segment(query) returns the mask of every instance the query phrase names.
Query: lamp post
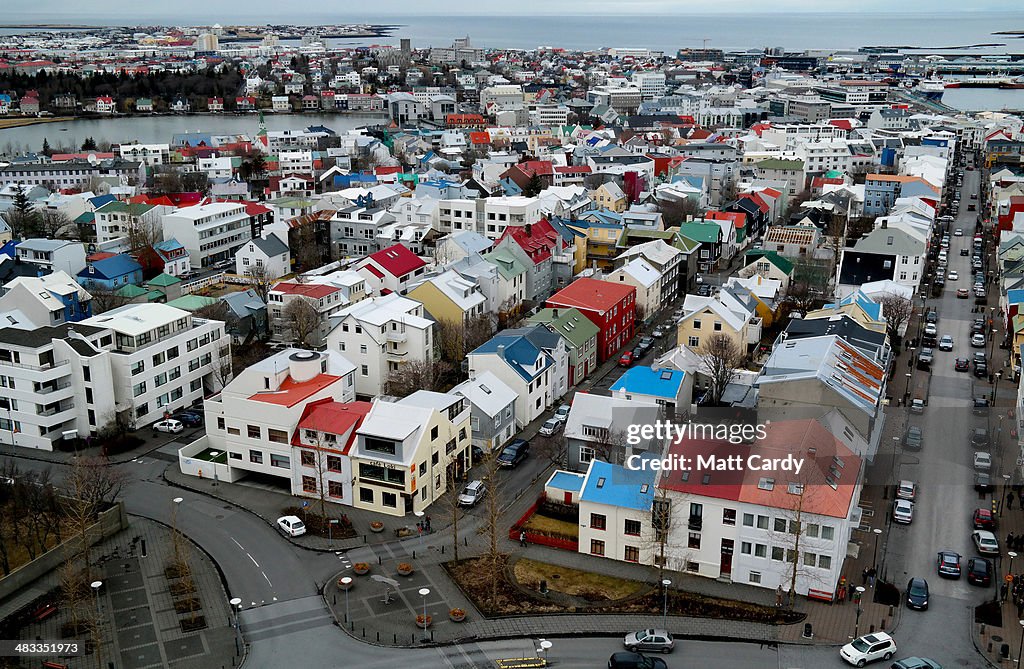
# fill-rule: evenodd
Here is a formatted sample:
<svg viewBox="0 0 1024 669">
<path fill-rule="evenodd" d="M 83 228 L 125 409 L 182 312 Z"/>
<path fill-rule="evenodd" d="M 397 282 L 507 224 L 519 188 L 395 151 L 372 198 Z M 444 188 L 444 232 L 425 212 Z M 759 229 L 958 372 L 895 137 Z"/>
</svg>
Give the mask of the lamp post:
<svg viewBox="0 0 1024 669">
<path fill-rule="evenodd" d="M 1020 665 L 1021 655 L 1024 650 L 1024 620 L 1019 620 L 1021 627 L 1021 641 L 1018 652 L 1017 662 L 1018 666 Z"/>
<path fill-rule="evenodd" d="M 414 514 L 418 519 L 419 548 L 421 553 L 423 552 L 423 535 L 425 529 L 423 523 L 423 519 L 425 515 L 425 511 L 419 510 L 414 512 Z"/>
<path fill-rule="evenodd" d="M 350 617 L 349 600 L 349 590 L 353 580 L 350 576 L 346 576 L 341 579 L 342 584 L 344 585 L 345 595 L 345 607 L 346 605 L 345 622 L 348 623 Z"/>
<path fill-rule="evenodd" d="M 991 362 L 994 352 L 994 314 L 995 308 L 994 306 L 989 309 L 988 327 L 989 347 L 989 359 Z"/>
<path fill-rule="evenodd" d="M 893 440 L 893 460 L 891 470 L 891 484 L 883 489 L 883 499 L 888 499 L 889 490 L 897 485 L 896 475 L 898 451 L 900 444 L 900 437 L 894 435 Z"/>
<path fill-rule="evenodd" d="M 874 528 L 872 531 L 874 535 L 874 551 L 872 565 L 872 569 L 876 569 L 877 565 L 878 540 L 883 531 L 879 528 Z"/>
<path fill-rule="evenodd" d="M 906 385 L 906 389 L 904 397 L 904 404 L 905 406 L 909 404 L 911 395 L 911 386 L 912 382 L 913 374 L 908 372 L 905 376 L 907 380 Z M 913 360 L 911 357 L 911 363 Z"/>
<path fill-rule="evenodd" d="M 329 537 L 329 547 L 333 549 L 333 526 L 339 523 L 339 519 L 328 519 Z"/>
<path fill-rule="evenodd" d="M 423 605 L 423 623 L 424 635 L 426 638 L 427 615 L 427 611 L 426 598 L 431 592 L 429 588 L 422 588 L 417 593 L 422 597 Z"/>
<path fill-rule="evenodd" d="M 661 583 L 663 587 L 663 629 L 667 629 L 667 600 L 668 588 L 672 585 L 672 581 L 669 579 L 663 579 Z"/>
<path fill-rule="evenodd" d="M 1017 553 L 1013 551 L 1008 551 L 1007 556 L 1009 557 L 1009 561 L 1007 573 L 1011 577 L 1013 573 L 1013 560 L 1017 557 Z M 1007 590 L 1009 590 L 1009 581 L 1004 581 L 1007 586 Z"/>
<path fill-rule="evenodd" d="M 856 602 L 857 606 L 856 610 L 855 631 L 853 639 L 856 639 L 859 635 L 859 620 L 862 613 L 862 596 L 866 589 L 862 586 L 858 586 L 855 588 L 856 596 Z"/>
<path fill-rule="evenodd" d="M 991 397 L 991 404 L 994 408 L 995 404 L 996 398 L 999 381 L 1002 376 L 1002 370 L 996 372 L 995 377 L 995 381 Z"/>
<path fill-rule="evenodd" d="M 1000 500 L 999 512 L 999 516 L 1002 517 L 1003 511 L 1005 507 L 1007 498 L 1006 497 L 1006 493 L 1007 489 L 1011 476 L 1010 474 L 1003 474 L 1002 477 L 1004 482 L 1003 485 L 1002 494 Z M 998 447 L 998 441 L 997 443 L 997 449 Z"/>
<path fill-rule="evenodd" d="M 541 652 L 543 652 L 544 656 L 544 664 L 547 665 L 547 655 L 552 646 L 553 645 L 551 641 L 544 639 L 540 639 L 539 644 Z"/>
<path fill-rule="evenodd" d="M 241 606 L 242 601 L 241 598 L 236 597 L 229 600 L 231 606 L 233 618 L 233 625 L 235 632 L 236 654 L 240 653 L 240 633 L 238 619 L 238 612 Z"/>
<path fill-rule="evenodd" d="M 95 633 L 96 655 L 97 667 L 102 667 L 101 652 L 101 617 L 100 608 L 99 591 L 103 583 L 99 579 L 90 584 L 95 594 L 96 608 L 96 629 Z"/>
</svg>

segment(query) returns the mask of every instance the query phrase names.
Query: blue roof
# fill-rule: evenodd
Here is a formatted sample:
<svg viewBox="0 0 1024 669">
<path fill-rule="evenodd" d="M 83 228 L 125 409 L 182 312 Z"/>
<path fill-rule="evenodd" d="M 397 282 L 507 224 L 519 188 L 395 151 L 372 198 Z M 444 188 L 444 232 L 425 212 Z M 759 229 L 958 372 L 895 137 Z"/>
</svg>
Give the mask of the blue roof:
<svg viewBox="0 0 1024 669">
<path fill-rule="evenodd" d="M 10 256 L 8 257 L 14 258 L 16 255 L 16 248 L 19 243 L 20 245 L 20 240 L 12 240 L 3 244 L 0 248 L 0 254 Z"/>
<path fill-rule="evenodd" d="M 841 299 L 838 303 L 825 305 L 826 309 L 837 306 L 843 306 L 856 303 L 875 321 L 882 321 L 882 305 L 874 301 L 858 289 L 853 293 Z"/>
<path fill-rule="evenodd" d="M 1007 291 L 1007 304 L 1017 304 L 1024 303 L 1024 289 L 1015 289 Z"/>
<path fill-rule="evenodd" d="M 99 208 L 111 202 L 117 201 L 114 195 L 105 195 L 94 197 L 89 200 L 90 204 L 95 208 Z"/>
<path fill-rule="evenodd" d="M 185 247 L 179 241 L 174 238 L 167 240 L 163 240 L 152 245 L 154 249 L 166 251 L 181 249 Z"/>
<path fill-rule="evenodd" d="M 121 277 L 136 272 L 141 272 L 142 268 L 141 265 L 129 256 L 121 254 L 99 260 L 92 263 L 93 270 L 91 273 L 88 267 L 79 272 L 78 276 L 87 279 L 93 278 L 110 279 Z"/>
<path fill-rule="evenodd" d="M 684 371 L 669 369 L 657 369 L 647 366 L 636 366 L 629 369 L 610 387 L 610 391 L 623 390 L 627 392 L 674 400 L 677 396 L 685 376 Z"/>
<path fill-rule="evenodd" d="M 646 511 L 650 510 L 655 494 L 656 487 L 654 483 L 656 472 L 650 469 L 628 469 L 623 466 L 595 460 L 591 464 L 580 499 L 584 501 L 618 507 Z M 655 454 L 643 454 L 642 459 L 656 458 Z"/>
<path fill-rule="evenodd" d="M 578 492 L 581 490 L 585 476 L 581 474 L 577 473 L 562 471 L 556 471 L 549 480 L 546 485 L 556 489 L 574 492 Z"/>
<path fill-rule="evenodd" d="M 547 369 L 551 364 L 550 359 L 524 335 L 504 335 L 499 333 L 473 351 L 474 354 L 498 353 L 498 346 L 504 346 L 503 358 L 524 380 L 531 381 Z M 535 370 L 535 364 L 538 357 L 543 357 L 543 364 L 539 370 Z M 533 375 L 527 372 L 526 368 L 534 371 Z"/>
</svg>

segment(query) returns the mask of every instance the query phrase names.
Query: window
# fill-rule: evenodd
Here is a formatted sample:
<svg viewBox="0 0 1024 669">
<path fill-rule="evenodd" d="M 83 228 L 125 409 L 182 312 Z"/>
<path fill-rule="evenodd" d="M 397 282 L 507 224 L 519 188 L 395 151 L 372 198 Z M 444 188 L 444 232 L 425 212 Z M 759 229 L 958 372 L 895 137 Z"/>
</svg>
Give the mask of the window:
<svg viewBox="0 0 1024 669">
<path fill-rule="evenodd" d="M 342 462 L 340 457 L 336 456 L 328 455 L 326 459 L 327 467 L 328 472 L 341 472 L 342 468 Z"/>
<path fill-rule="evenodd" d="M 723 509 L 723 524 L 725 525 L 736 526 L 736 509 Z"/>
<path fill-rule="evenodd" d="M 741 542 L 741 554 L 748 555 L 752 555 L 752 543 L 748 542 Z"/>
<path fill-rule="evenodd" d="M 145 368 L 145 365 L 143 361 L 138 361 L 131 366 L 130 371 L 131 375 L 136 375 L 143 372 Z"/>
<path fill-rule="evenodd" d="M 314 467 L 316 463 L 315 453 L 311 451 L 303 450 L 300 453 L 300 462 L 302 466 L 310 467 Z"/>
<path fill-rule="evenodd" d="M 805 566 L 813 567 L 816 566 L 817 560 L 817 555 L 813 553 L 809 552 L 805 552 L 803 561 Z"/>
<path fill-rule="evenodd" d="M 787 523 L 785 518 L 775 518 L 773 527 L 775 532 L 786 532 L 787 528 Z"/>
<path fill-rule="evenodd" d="M 604 514 L 600 514 L 592 513 L 590 517 L 590 528 L 596 530 L 606 530 L 606 517 Z"/>
<path fill-rule="evenodd" d="M 254 439 L 261 439 L 261 431 L 259 426 L 249 425 L 247 427 L 247 437 Z"/>
<path fill-rule="evenodd" d="M 805 533 L 808 537 L 817 538 L 819 535 L 819 524 L 810 523 L 806 525 L 806 529 Z"/>
<path fill-rule="evenodd" d="M 749 513 L 744 513 L 742 522 L 743 526 L 748 527 L 753 527 L 754 523 L 754 515 Z"/>
<path fill-rule="evenodd" d="M 695 549 L 700 549 L 701 543 L 701 536 L 699 532 L 689 532 L 688 537 L 688 548 Z"/>
<path fill-rule="evenodd" d="M 361 365 L 361 375 L 365 377 L 366 376 L 368 376 L 368 366 L 366 365 Z"/>
<path fill-rule="evenodd" d="M 605 542 L 601 540 L 592 539 L 591 541 L 590 552 L 592 555 L 603 556 L 605 555 Z"/>
<path fill-rule="evenodd" d="M 640 536 L 641 530 L 641 522 L 636 520 L 626 519 L 624 522 L 624 534 L 630 536 Z"/>
<path fill-rule="evenodd" d="M 382 492 L 382 505 L 386 507 L 395 508 L 397 507 L 397 497 L 395 493 L 386 492 Z"/>
<path fill-rule="evenodd" d="M 765 558 L 767 554 L 767 545 L 763 544 L 755 544 L 755 557 L 761 558 Z"/>
<path fill-rule="evenodd" d="M 315 478 L 311 476 L 302 476 L 302 486 L 303 492 L 310 493 L 317 493 L 317 486 Z"/>
<path fill-rule="evenodd" d="M 639 562 L 639 548 L 635 546 L 628 546 L 628 545 L 624 547 L 624 560 L 630 562 Z"/>
<path fill-rule="evenodd" d="M 832 541 L 834 538 L 834 527 L 825 525 L 821 527 L 821 538 L 825 540 Z"/>
<path fill-rule="evenodd" d="M 818 555 L 818 567 L 824 569 L 831 569 L 831 556 L 825 555 Z"/>
<path fill-rule="evenodd" d="M 290 468 L 290 458 L 287 456 L 279 455 L 275 454 L 271 454 L 270 463 L 272 467 L 285 468 Z"/>
<path fill-rule="evenodd" d="M 697 330 L 701 329 L 701 321 L 698 319 L 694 319 L 693 322 L 693 330 Z"/>
<path fill-rule="evenodd" d="M 748 577 L 748 582 L 754 584 L 761 584 L 761 572 L 751 571 Z"/>
<path fill-rule="evenodd" d="M 758 515 L 757 520 L 757 528 L 759 529 L 768 530 L 768 524 L 769 518 L 766 516 Z"/>
<path fill-rule="evenodd" d="M 140 383 L 133 386 L 133 396 L 138 397 L 146 392 L 146 385 L 145 381 Z"/>
<path fill-rule="evenodd" d="M 788 531 L 790 534 L 799 535 L 800 533 L 800 522 L 795 520 L 790 520 L 788 524 Z"/>
<path fill-rule="evenodd" d="M 396 447 L 395 442 L 368 436 L 364 437 L 363 446 L 365 450 L 393 455 L 396 453 Z"/>
<path fill-rule="evenodd" d="M 249 450 L 249 459 L 251 463 L 259 464 L 263 464 L 263 455 L 261 451 Z"/>
<path fill-rule="evenodd" d="M 331 497 L 344 497 L 344 492 L 343 485 L 341 482 L 333 481 L 328 481 L 328 495 Z"/>
<path fill-rule="evenodd" d="M 243 458 L 242 457 L 241 453 L 231 452 L 229 452 L 229 457 L 234 460 L 240 460 Z"/>
<path fill-rule="evenodd" d="M 369 488 L 360 487 L 360 501 L 364 503 L 368 503 L 372 504 L 374 501 L 374 491 Z"/>
<path fill-rule="evenodd" d="M 268 428 L 268 437 L 269 442 L 287 444 L 288 442 L 288 435 L 286 431 L 272 428 Z"/>
<path fill-rule="evenodd" d="M 160 373 L 154 377 L 154 383 L 155 387 L 159 387 L 163 385 L 167 382 L 167 373 Z"/>
<path fill-rule="evenodd" d="M 595 459 L 596 452 L 594 448 L 586 446 L 581 446 L 579 452 L 579 460 L 581 464 L 587 464 Z"/>
<path fill-rule="evenodd" d="M 240 428 L 234 427 L 228 427 L 227 429 L 227 433 L 231 435 L 238 436 L 240 436 Z"/>
<path fill-rule="evenodd" d="M 771 550 L 771 559 L 774 561 L 784 561 L 785 550 L 781 547 L 775 547 L 773 546 Z"/>
</svg>

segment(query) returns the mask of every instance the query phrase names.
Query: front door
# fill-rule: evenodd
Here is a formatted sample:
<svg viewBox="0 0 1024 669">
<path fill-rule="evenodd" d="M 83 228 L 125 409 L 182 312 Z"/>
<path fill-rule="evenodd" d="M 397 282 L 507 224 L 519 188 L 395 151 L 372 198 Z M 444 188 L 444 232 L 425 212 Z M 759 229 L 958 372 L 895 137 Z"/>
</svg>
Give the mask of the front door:
<svg viewBox="0 0 1024 669">
<path fill-rule="evenodd" d="M 572 492 L 567 491 L 563 493 L 563 503 L 567 505 L 571 505 L 572 503 Z"/>
<path fill-rule="evenodd" d="M 724 577 L 731 577 L 732 562 L 732 558 L 734 546 L 734 541 L 730 539 L 722 539 L 721 548 L 721 560 L 720 575 Z"/>
</svg>

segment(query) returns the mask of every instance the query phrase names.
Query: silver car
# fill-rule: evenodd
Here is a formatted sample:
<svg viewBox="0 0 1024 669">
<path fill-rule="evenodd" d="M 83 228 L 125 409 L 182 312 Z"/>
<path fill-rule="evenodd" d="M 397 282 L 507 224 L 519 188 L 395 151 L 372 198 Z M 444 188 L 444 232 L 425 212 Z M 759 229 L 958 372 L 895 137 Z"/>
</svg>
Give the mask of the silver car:
<svg viewBox="0 0 1024 669">
<path fill-rule="evenodd" d="M 659 629 L 646 629 L 625 635 L 624 646 L 631 651 L 656 651 L 664 653 L 670 653 L 674 648 L 674 640 L 671 634 L 667 630 Z"/>
<path fill-rule="evenodd" d="M 458 505 L 471 507 L 478 503 L 486 495 L 487 491 L 486 484 L 479 480 L 474 480 L 466 486 L 458 497 Z"/>
</svg>

